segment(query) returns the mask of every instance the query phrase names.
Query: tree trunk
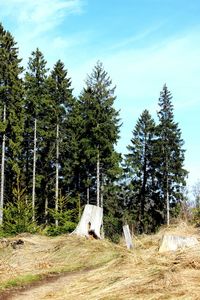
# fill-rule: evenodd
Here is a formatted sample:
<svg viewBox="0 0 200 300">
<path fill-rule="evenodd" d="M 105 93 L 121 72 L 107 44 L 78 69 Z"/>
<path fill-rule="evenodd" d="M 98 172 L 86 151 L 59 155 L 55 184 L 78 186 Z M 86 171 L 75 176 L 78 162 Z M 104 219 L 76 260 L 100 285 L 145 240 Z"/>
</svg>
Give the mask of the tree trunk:
<svg viewBox="0 0 200 300">
<path fill-rule="evenodd" d="M 3 221 L 3 215 L 4 199 L 4 176 L 5 160 L 5 133 L 3 134 L 2 147 L 2 155 L 1 172 L 1 185 L 0 202 L 0 225 L 2 225 Z M 6 107 L 4 104 L 3 121 L 4 123 L 6 120 Z"/>
<path fill-rule="evenodd" d="M 170 212 L 169 197 L 169 189 L 168 174 L 168 160 L 166 157 L 166 196 L 165 194 L 166 198 L 166 222 L 168 227 L 170 223 L 170 217 L 169 210 Z"/>
<path fill-rule="evenodd" d="M 103 207 L 103 197 L 104 187 L 102 182 L 101 188 L 101 192 L 100 199 L 101 199 L 100 203 L 100 207 L 104 208 Z"/>
<path fill-rule="evenodd" d="M 100 204 L 100 164 L 99 153 L 98 151 L 97 158 L 97 205 L 99 208 Z"/>
<path fill-rule="evenodd" d="M 32 195 L 32 220 L 35 221 L 35 184 L 36 168 L 36 148 L 37 144 L 36 146 L 37 140 L 37 120 L 35 117 L 34 124 L 34 143 L 33 160 L 33 178 Z"/>
<path fill-rule="evenodd" d="M 140 222 L 140 227 L 142 228 L 142 232 L 146 231 L 145 230 L 144 218 L 145 216 L 145 208 L 146 192 L 147 175 L 147 166 L 146 149 L 146 144 L 145 146 L 144 157 L 143 172 L 142 185 L 140 194 L 140 198 L 141 204 L 140 202 L 141 207 L 140 214 L 141 217 Z"/>
<path fill-rule="evenodd" d="M 170 211 L 169 202 L 169 192 L 168 188 L 169 190 L 168 183 L 168 175 L 167 173 L 166 184 L 166 212 L 167 216 L 166 214 L 167 222 L 167 226 L 169 226 L 170 222 L 170 218 L 169 209 Z"/>
<path fill-rule="evenodd" d="M 45 200 L 45 221 L 46 225 L 48 222 L 48 217 L 47 219 L 48 213 L 48 197 L 46 197 Z"/>
<path fill-rule="evenodd" d="M 101 230 L 103 215 L 103 209 L 94 205 L 88 204 L 90 205 L 85 205 L 85 207 L 82 215 L 76 228 L 73 233 L 82 236 L 92 236 L 95 238 L 101 238 L 100 230 Z"/>
<path fill-rule="evenodd" d="M 87 187 L 87 204 L 89 204 L 90 196 L 90 189 L 91 188 Z"/>
<path fill-rule="evenodd" d="M 129 250 L 132 249 L 133 249 L 133 243 L 132 238 L 130 232 L 129 225 L 124 225 L 123 227 L 123 231 L 127 247 Z"/>
<path fill-rule="evenodd" d="M 103 212 L 103 208 L 104 202 L 103 204 L 104 189 L 103 180 L 102 178 L 101 193 L 101 200 L 100 207 L 102 208 L 102 212 Z M 101 231 L 101 236 L 103 240 L 105 236 L 104 231 L 103 216 L 102 218 L 102 222 Z"/>
<path fill-rule="evenodd" d="M 56 179 L 55 196 L 55 210 L 57 214 L 58 211 L 58 201 L 59 185 L 59 124 L 57 124 L 56 133 Z M 58 225 L 58 221 L 56 218 L 55 222 L 56 228 Z"/>
</svg>

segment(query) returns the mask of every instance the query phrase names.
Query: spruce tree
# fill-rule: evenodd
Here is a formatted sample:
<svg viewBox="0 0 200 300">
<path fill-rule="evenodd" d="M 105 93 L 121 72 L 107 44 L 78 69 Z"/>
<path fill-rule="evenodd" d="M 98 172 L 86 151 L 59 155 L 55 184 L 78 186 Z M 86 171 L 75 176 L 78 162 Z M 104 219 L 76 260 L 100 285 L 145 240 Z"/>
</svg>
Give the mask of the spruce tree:
<svg viewBox="0 0 200 300">
<path fill-rule="evenodd" d="M 129 198 L 127 202 L 130 211 L 129 214 L 132 215 L 136 230 L 138 233 L 146 232 L 146 233 L 155 229 L 152 225 L 152 220 L 153 216 L 151 214 L 152 208 L 156 205 L 155 200 L 153 196 L 154 192 L 155 174 L 153 163 L 154 157 L 155 128 L 155 123 L 148 111 L 144 110 L 137 122 L 135 127 L 133 131 L 133 138 L 131 139 L 131 143 L 127 148 L 129 153 L 125 155 L 126 159 L 125 159 L 127 187 L 129 190 L 128 194 L 125 196 Z"/>
<path fill-rule="evenodd" d="M 48 79 L 48 91 L 51 102 L 52 115 L 51 120 L 52 126 L 51 131 L 52 129 L 52 141 L 55 146 L 54 156 L 52 154 L 52 163 L 55 167 L 56 170 L 55 175 L 55 206 L 56 212 L 58 209 L 58 204 L 59 190 L 63 189 L 63 182 L 58 183 L 61 176 L 63 179 L 63 172 L 61 172 L 61 161 L 60 156 L 64 156 L 65 151 L 65 147 L 63 147 L 66 138 L 67 132 L 67 122 L 68 114 L 71 109 L 74 99 L 72 95 L 71 80 L 68 76 L 67 70 L 65 70 L 64 63 L 59 60 L 55 65 Z M 56 219 L 56 225 L 58 225 L 58 221 Z M 58 175 L 60 170 L 60 176 Z"/>
<path fill-rule="evenodd" d="M 80 142 L 82 163 L 84 164 L 84 171 L 83 169 L 85 181 L 85 189 L 87 184 L 91 186 L 91 193 L 93 190 L 96 194 L 96 204 L 101 205 L 100 201 L 101 187 L 108 184 L 109 182 L 113 182 L 117 175 L 119 170 L 119 164 L 120 156 L 115 150 L 114 146 L 115 146 L 119 137 L 119 130 L 120 126 L 119 121 L 119 112 L 114 108 L 115 94 L 114 96 L 115 87 L 112 87 L 112 81 L 103 67 L 102 63 L 97 62 L 92 72 L 88 77 L 86 81 L 86 87 L 80 97 L 79 102 L 83 130 Z"/>
<path fill-rule="evenodd" d="M 185 150 L 183 148 L 184 142 L 181 136 L 181 131 L 178 126 L 178 123 L 174 122 L 174 117 L 172 101 L 172 94 L 168 89 L 165 84 L 160 94 L 159 103 L 160 109 L 158 113 L 159 123 L 157 127 L 157 150 L 159 167 L 158 176 L 158 181 L 159 181 L 162 199 L 165 205 L 165 220 L 168 225 L 170 221 L 170 210 L 173 208 L 177 208 L 177 204 L 183 199 L 182 187 L 185 186 L 185 179 L 187 172 L 184 168 L 184 154 Z"/>
<path fill-rule="evenodd" d="M 5 183 L 6 199 L 12 200 L 13 196 L 12 192 L 18 180 L 20 179 L 23 185 L 23 170 L 22 147 L 24 124 L 24 100 L 22 78 L 21 80 L 23 69 L 21 66 L 21 59 L 18 58 L 18 49 L 13 37 L 8 31 L 4 30 L 3 26 L 0 23 L 0 102 L 1 111 L 6 110 L 6 118 L 4 118 L 4 124 L 3 129 L 1 126 L 1 137 L 3 140 L 6 136 L 5 157 L 6 166 L 5 170 Z M 3 206 L 3 197 L 1 200 L 1 209 Z M 4 193 L 2 192 L 2 198 Z"/>
<path fill-rule="evenodd" d="M 46 62 L 43 55 L 37 47 L 36 51 L 33 51 L 29 59 L 27 71 L 25 77 L 26 101 L 25 107 L 26 113 L 26 124 L 24 136 L 25 136 L 24 154 L 26 162 L 26 182 L 29 195 L 32 192 L 33 221 L 35 217 L 36 192 L 41 203 L 37 203 L 40 210 L 43 210 L 46 197 L 46 186 L 42 188 L 42 183 L 47 180 L 45 172 L 45 168 L 48 163 L 47 160 L 50 144 L 48 137 L 49 137 L 49 130 L 48 132 L 49 124 L 48 116 L 49 110 L 49 101 L 46 82 L 47 78 L 47 73 Z"/>
</svg>

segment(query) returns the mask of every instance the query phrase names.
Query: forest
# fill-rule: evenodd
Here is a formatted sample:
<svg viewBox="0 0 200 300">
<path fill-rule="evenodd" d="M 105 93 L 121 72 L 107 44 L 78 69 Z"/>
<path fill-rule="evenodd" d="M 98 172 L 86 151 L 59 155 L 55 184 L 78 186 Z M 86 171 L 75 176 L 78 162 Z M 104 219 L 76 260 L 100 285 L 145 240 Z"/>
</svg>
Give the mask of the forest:
<svg viewBox="0 0 200 300">
<path fill-rule="evenodd" d="M 104 211 L 103 228 L 106 236 L 112 240 L 117 242 L 122 231 L 122 224 L 129 224 L 136 234 L 156 232 L 161 224 L 169 224 L 170 220 L 177 217 L 180 213 L 185 200 L 184 190 L 188 171 L 184 169 L 184 158 L 185 152 L 181 129 L 174 119 L 173 96 L 165 83 L 162 89 L 158 101 L 157 122 L 146 108 L 133 126 L 132 138 L 127 148 L 127 153 L 117 153 L 117 143 L 120 137 L 120 128 L 123 122 L 120 118 L 120 112 L 115 109 L 115 86 L 105 69 L 102 63 L 98 61 L 88 76 L 82 91 L 78 97 L 73 96 L 72 80 L 68 75 L 68 69 L 61 60 L 56 61 L 52 70 L 47 67 L 47 62 L 43 54 L 38 48 L 31 53 L 26 68 L 22 67 L 22 60 L 19 56 L 19 50 L 14 38 L 1 24 L 0 29 L 0 142 L 1 146 L 0 161 L 1 166 L 0 223 L 2 232 L 12 234 L 26 231 L 31 232 L 42 230 L 51 235 L 70 232 L 75 228 L 85 204 L 92 204 L 103 207 Z"/>
</svg>

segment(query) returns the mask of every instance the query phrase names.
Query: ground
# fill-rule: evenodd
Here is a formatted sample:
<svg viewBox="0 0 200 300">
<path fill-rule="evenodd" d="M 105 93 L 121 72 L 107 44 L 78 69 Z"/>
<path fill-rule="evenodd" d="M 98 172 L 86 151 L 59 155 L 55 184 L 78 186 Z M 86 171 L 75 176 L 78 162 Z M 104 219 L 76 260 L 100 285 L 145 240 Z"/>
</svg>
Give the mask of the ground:
<svg viewBox="0 0 200 300">
<path fill-rule="evenodd" d="M 0 299 L 27 300 L 43 300 L 51 299 L 62 300 L 66 299 L 75 300 L 83 299 L 104 300 L 136 299 L 140 300 L 163 299 L 176 299 L 195 300 L 200 299 L 200 244 L 194 247 L 173 252 L 159 253 L 158 249 L 161 238 L 164 233 L 176 234 L 190 236 L 196 236 L 200 242 L 200 233 L 198 229 L 182 223 L 163 229 L 157 234 L 148 236 L 134 237 L 134 249 L 130 251 L 126 249 L 124 240 L 118 246 L 105 240 L 86 239 L 72 235 L 65 235 L 53 238 L 37 235 L 24 234 L 1 242 L 0 257 Z M 21 239 L 24 243 L 13 247 L 13 242 Z"/>
</svg>

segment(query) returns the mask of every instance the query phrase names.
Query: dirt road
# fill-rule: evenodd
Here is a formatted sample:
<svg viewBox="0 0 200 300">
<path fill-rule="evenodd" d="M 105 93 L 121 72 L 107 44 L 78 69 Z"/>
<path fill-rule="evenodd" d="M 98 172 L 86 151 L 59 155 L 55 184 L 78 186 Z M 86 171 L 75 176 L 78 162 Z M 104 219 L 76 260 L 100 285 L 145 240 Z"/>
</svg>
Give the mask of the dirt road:
<svg viewBox="0 0 200 300">
<path fill-rule="evenodd" d="M 75 299 L 84 299 L 85 296 L 80 294 L 80 297 L 73 297 L 71 294 L 69 297 L 67 285 L 72 284 L 78 280 L 84 280 L 84 279 L 90 271 L 82 271 L 80 272 L 70 273 L 66 275 L 57 276 L 48 278 L 34 285 L 24 289 L 18 290 L 14 292 L 8 293 L 0 297 L 0 300 L 40 300 L 55 299 L 59 300 L 70 299 L 70 300 Z"/>
</svg>

